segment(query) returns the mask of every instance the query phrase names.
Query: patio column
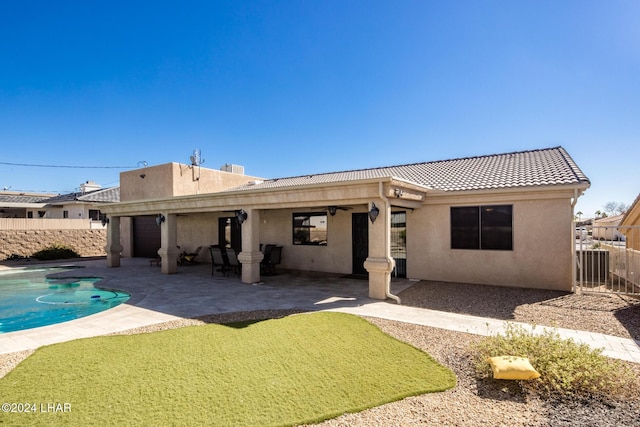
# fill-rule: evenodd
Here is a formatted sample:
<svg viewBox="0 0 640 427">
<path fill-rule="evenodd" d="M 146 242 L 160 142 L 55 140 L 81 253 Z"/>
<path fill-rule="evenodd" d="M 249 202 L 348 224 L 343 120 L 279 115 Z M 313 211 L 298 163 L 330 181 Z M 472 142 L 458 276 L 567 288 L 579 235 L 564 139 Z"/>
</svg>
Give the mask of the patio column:
<svg viewBox="0 0 640 427">
<path fill-rule="evenodd" d="M 387 297 L 387 291 L 389 288 L 391 273 L 395 266 L 395 260 L 389 254 L 391 209 L 390 205 L 381 201 L 379 205 L 375 204 L 379 210 L 379 214 L 374 223 L 370 223 L 368 236 L 369 240 L 369 255 L 363 264 L 369 275 L 369 298 L 385 300 Z"/>
<path fill-rule="evenodd" d="M 177 246 L 177 216 L 174 214 L 162 214 L 164 221 L 160 223 L 161 231 L 161 248 L 157 251 L 162 260 L 161 265 L 161 272 L 165 274 L 172 274 L 177 272 L 177 263 L 180 252 Z"/>
<path fill-rule="evenodd" d="M 116 216 L 109 217 L 109 222 L 107 228 L 107 243 L 105 247 L 105 251 L 107 255 L 107 267 L 120 267 L 120 262 L 121 254 L 123 247 L 120 243 L 120 217 Z"/>
<path fill-rule="evenodd" d="M 260 281 L 260 263 L 265 255 L 260 250 L 259 244 L 260 218 L 260 211 L 256 209 L 246 209 L 247 218 L 242 225 L 242 252 L 238 255 L 238 259 L 242 266 L 242 283 L 250 284 L 255 283 Z"/>
</svg>

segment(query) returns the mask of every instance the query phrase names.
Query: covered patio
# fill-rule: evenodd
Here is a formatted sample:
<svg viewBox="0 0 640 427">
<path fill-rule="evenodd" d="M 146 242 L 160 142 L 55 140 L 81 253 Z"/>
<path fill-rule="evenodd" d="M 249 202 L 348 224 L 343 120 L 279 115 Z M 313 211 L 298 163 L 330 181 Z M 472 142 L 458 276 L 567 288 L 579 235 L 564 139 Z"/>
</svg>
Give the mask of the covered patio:
<svg viewBox="0 0 640 427">
<path fill-rule="evenodd" d="M 278 181 L 257 188 L 250 184 L 232 189 L 213 193 L 120 202 L 104 207 L 109 219 L 106 250 L 108 267 L 119 267 L 123 250 L 121 219 L 140 216 L 152 216 L 157 218 L 160 229 L 160 243 L 161 271 L 165 274 L 177 273 L 181 245 L 193 248 L 212 245 L 221 240 L 220 232 L 215 224 L 222 218 L 233 217 L 241 211 L 241 250 L 237 256 L 241 264 L 241 283 L 252 284 L 267 281 L 261 274 L 260 263 L 264 256 L 260 246 L 264 244 L 276 244 L 283 247 L 283 268 L 289 270 L 312 271 L 348 275 L 354 272 L 353 214 L 361 214 L 368 218 L 365 234 L 366 245 L 362 265 L 368 276 L 368 294 L 370 298 L 399 300 L 390 290 L 390 280 L 396 264 L 391 254 L 391 219 L 392 209 L 414 210 L 421 209 L 428 188 L 393 177 L 380 177 L 334 182 L 320 182 L 310 176 L 307 183 L 296 183 L 292 185 L 279 185 Z M 297 244 L 293 236 L 295 215 L 322 212 L 326 215 L 327 239 L 321 244 L 311 245 Z"/>
</svg>

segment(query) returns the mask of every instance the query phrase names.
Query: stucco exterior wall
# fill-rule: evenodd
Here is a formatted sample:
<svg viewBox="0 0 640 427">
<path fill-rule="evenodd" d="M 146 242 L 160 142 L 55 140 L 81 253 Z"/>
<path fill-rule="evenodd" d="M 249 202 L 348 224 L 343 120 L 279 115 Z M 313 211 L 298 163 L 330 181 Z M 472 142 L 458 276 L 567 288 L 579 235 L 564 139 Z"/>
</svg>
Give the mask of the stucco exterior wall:
<svg viewBox="0 0 640 427">
<path fill-rule="evenodd" d="M 66 211 L 69 219 L 78 219 L 89 218 L 89 206 L 82 204 L 69 204 L 63 207 L 57 207 L 47 208 L 46 218 L 64 218 L 64 212 Z M 99 209 L 97 208 L 91 207 L 91 209 Z"/>
<path fill-rule="evenodd" d="M 335 216 L 327 215 L 327 245 L 293 245 L 293 227 L 292 222 L 294 213 L 323 212 L 322 209 L 288 209 L 284 210 L 266 210 L 261 213 L 260 241 L 264 244 L 276 244 L 283 247 L 281 267 L 301 270 L 330 272 L 344 274 L 352 273 L 351 232 L 351 214 L 354 210 L 337 212 Z"/>
<path fill-rule="evenodd" d="M 234 173 L 193 166 L 174 162 L 120 173 L 120 202 L 140 200 L 156 199 L 177 196 L 213 193 L 246 184 L 251 181 L 260 179 L 260 178 Z"/>
<path fill-rule="evenodd" d="M 209 213 L 189 215 L 178 217 L 177 226 L 178 245 L 182 252 L 194 253 L 198 246 L 202 246 L 201 251 L 196 259 L 197 262 L 211 262 L 209 250 L 209 246 L 218 243 L 218 219 L 221 215 Z"/>
<path fill-rule="evenodd" d="M 622 226 L 629 227 L 636 227 L 640 226 L 640 196 L 633 203 L 631 208 L 625 215 L 621 223 Z M 626 228 L 622 227 L 621 231 L 626 237 L 626 244 L 627 248 L 632 249 L 636 251 L 640 251 L 640 230 L 636 228 Z"/>
<path fill-rule="evenodd" d="M 451 202 L 430 204 L 407 215 L 407 275 L 412 278 L 516 287 L 528 287 L 571 291 L 572 239 L 570 198 L 544 198 L 532 200 L 516 200 L 511 202 L 504 198 L 485 197 Z M 513 251 L 451 249 L 450 234 L 450 207 L 455 206 L 473 206 L 491 204 L 513 204 Z"/>
</svg>

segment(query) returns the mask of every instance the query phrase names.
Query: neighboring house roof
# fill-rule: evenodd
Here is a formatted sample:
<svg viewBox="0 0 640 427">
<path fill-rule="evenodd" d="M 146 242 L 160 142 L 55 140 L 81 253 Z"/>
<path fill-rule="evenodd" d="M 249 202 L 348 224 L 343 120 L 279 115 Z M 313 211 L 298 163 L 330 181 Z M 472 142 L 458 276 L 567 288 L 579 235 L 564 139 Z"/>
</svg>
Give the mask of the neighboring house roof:
<svg viewBox="0 0 640 427">
<path fill-rule="evenodd" d="M 596 219 L 593 221 L 593 225 L 613 224 L 616 225 L 620 224 L 624 216 L 624 215 L 620 214 L 622 215 L 615 215 L 602 218 Z"/>
<path fill-rule="evenodd" d="M 581 184 L 589 186 L 590 181 L 562 147 L 492 155 L 471 157 L 440 161 L 416 163 L 403 165 L 317 174 L 285 178 L 271 179 L 235 188 L 229 191 L 256 189 L 279 188 L 307 185 L 360 180 L 373 178 L 392 177 L 402 179 L 434 190 L 445 191 L 453 191 L 495 189 L 522 187 Z"/>
<path fill-rule="evenodd" d="M 119 187 L 112 187 L 108 188 L 84 192 L 77 192 L 60 195 L 46 199 L 46 204 L 60 204 L 77 201 L 91 203 L 104 203 L 119 202 Z"/>
<path fill-rule="evenodd" d="M 0 204 L 9 204 L 7 203 L 16 204 L 32 204 L 43 203 L 52 196 L 51 195 L 33 194 L 24 193 L 14 194 L 0 194 Z"/>
</svg>

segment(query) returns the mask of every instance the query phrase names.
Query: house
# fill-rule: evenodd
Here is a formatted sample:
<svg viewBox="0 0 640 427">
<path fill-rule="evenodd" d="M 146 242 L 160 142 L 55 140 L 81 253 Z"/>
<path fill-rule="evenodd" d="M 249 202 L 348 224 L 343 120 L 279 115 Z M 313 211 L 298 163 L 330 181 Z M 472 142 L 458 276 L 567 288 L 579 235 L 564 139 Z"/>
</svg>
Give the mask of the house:
<svg viewBox="0 0 640 427">
<path fill-rule="evenodd" d="M 619 223 L 621 232 L 625 235 L 626 245 L 627 249 L 634 251 L 640 251 L 640 195 L 638 195 L 632 204 L 623 216 Z M 639 267 L 638 271 L 640 271 Z"/>
<path fill-rule="evenodd" d="M 162 273 L 176 273 L 179 249 L 218 244 L 236 248 L 242 267 L 242 283 L 254 283 L 260 281 L 261 244 L 275 244 L 282 247 L 282 268 L 350 274 L 368 274 L 370 297 L 381 299 L 388 298 L 390 278 L 394 275 L 417 279 L 551 289 L 571 291 L 575 274 L 573 210 L 578 198 L 591 184 L 562 146 L 528 151 L 271 179 L 245 176 L 242 168 L 218 171 L 197 166 L 171 163 L 121 173 L 121 202 L 102 207 L 109 219 L 106 248 L 108 265 L 118 267 L 122 256 L 162 256 Z"/>
<path fill-rule="evenodd" d="M 35 217 L 43 217 L 46 213 L 45 207 L 46 205 L 46 200 L 56 195 L 53 194 L 30 192 L 8 191 L 0 191 L 0 218 L 22 218 Z"/>
<path fill-rule="evenodd" d="M 15 256 L 26 257 L 50 245 L 67 244 L 82 256 L 103 256 L 106 238 L 105 215 L 100 212 L 102 204 L 119 201 L 119 187 L 103 188 L 90 181 L 80 186 L 80 191 L 61 195 L 13 192 L 0 192 L 0 239 L 3 244 L 0 248 L 0 259 Z"/>
<path fill-rule="evenodd" d="M 592 239 L 616 241 L 625 239 L 624 235 L 619 231 L 618 227 L 622 221 L 623 215 L 615 215 L 592 220 Z"/>
<path fill-rule="evenodd" d="M 46 193 L 4 191 L 0 192 L 0 218 L 11 218 L 82 219 L 91 219 L 98 222 L 104 217 L 100 213 L 100 205 L 119 201 L 119 187 L 104 188 L 90 180 L 80 185 L 80 191 L 59 195 Z"/>
<path fill-rule="evenodd" d="M 112 187 L 104 188 L 92 181 L 88 181 L 80 185 L 80 191 L 51 197 L 45 200 L 45 208 L 47 218 L 89 219 L 93 221 L 101 221 L 105 216 L 99 211 L 102 204 L 115 202 L 119 201 L 119 187 Z"/>
</svg>

